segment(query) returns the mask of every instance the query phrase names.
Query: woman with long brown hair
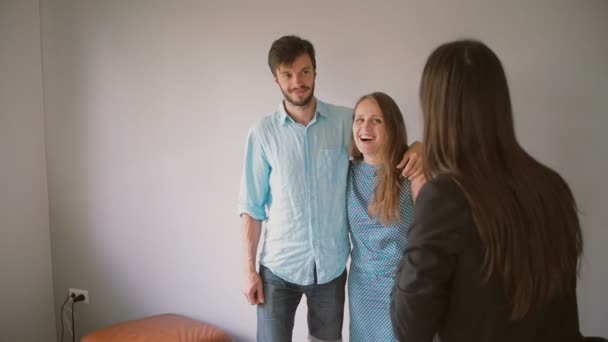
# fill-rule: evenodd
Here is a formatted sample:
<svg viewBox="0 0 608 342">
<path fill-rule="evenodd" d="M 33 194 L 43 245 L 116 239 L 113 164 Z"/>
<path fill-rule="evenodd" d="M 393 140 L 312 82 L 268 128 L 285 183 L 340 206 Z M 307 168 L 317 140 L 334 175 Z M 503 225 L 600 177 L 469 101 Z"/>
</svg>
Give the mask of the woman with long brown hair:
<svg viewBox="0 0 608 342">
<path fill-rule="evenodd" d="M 350 145 L 351 162 L 347 186 L 347 209 L 350 234 L 353 246 L 351 254 L 351 264 L 348 283 L 350 316 L 350 342 L 387 341 L 395 341 L 390 320 L 390 292 L 399 262 L 407 241 L 406 237 L 413 211 L 413 199 L 425 178 L 417 177 L 411 181 L 400 178 L 400 171 L 394 167 L 401 159 L 408 148 L 404 122 L 402 114 L 394 100 L 384 93 L 376 92 L 360 98 L 354 109 L 353 132 Z"/>
<path fill-rule="evenodd" d="M 424 120 L 423 160 L 426 175 L 430 180 L 420 192 L 406 250 L 402 259 L 392 294 L 391 313 L 394 330 L 400 340 L 409 342 L 430 341 L 436 333 L 442 341 L 577 341 L 581 339 L 578 322 L 576 291 L 577 274 L 582 248 L 582 239 L 575 200 L 567 184 L 558 173 L 537 161 L 520 146 L 515 137 L 510 96 L 504 71 L 498 58 L 483 42 L 463 40 L 440 45 L 428 59 L 421 79 L 420 96 Z"/>
</svg>

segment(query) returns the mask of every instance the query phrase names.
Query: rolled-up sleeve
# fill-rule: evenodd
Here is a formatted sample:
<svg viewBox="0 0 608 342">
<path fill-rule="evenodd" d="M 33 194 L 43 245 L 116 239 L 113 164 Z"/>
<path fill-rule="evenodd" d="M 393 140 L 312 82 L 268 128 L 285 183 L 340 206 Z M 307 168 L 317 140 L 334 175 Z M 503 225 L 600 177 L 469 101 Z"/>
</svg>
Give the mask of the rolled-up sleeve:
<svg viewBox="0 0 608 342">
<path fill-rule="evenodd" d="M 269 178 L 271 169 L 262 146 L 256 137 L 255 130 L 251 129 L 248 134 L 243 168 L 238 201 L 238 213 L 240 215 L 245 213 L 256 219 L 263 221 L 267 218 L 266 211 L 266 205 L 268 200 Z"/>
<path fill-rule="evenodd" d="M 429 182 L 421 191 L 417 200 L 414 218 L 408 237 L 409 241 L 399 266 L 391 296 L 391 318 L 395 335 L 399 341 L 416 342 L 431 342 L 436 333 L 447 310 L 452 276 L 456 266 L 459 247 L 459 227 L 462 223 L 462 217 L 468 212 L 459 198 L 445 192 L 445 182 L 437 183 Z"/>
</svg>

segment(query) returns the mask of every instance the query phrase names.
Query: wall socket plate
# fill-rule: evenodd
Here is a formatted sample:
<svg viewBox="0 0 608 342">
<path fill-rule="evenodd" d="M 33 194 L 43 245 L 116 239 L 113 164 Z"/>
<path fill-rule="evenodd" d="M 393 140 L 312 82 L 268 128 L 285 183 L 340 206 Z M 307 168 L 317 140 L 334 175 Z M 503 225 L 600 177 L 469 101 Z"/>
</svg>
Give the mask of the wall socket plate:
<svg viewBox="0 0 608 342">
<path fill-rule="evenodd" d="M 75 288 L 69 288 L 68 293 L 69 297 L 72 298 L 72 294 L 74 294 L 74 296 L 77 296 L 81 294 L 85 297 L 84 301 L 82 301 L 82 303 L 87 304 L 89 304 L 89 297 L 88 290 L 79 289 Z"/>
</svg>

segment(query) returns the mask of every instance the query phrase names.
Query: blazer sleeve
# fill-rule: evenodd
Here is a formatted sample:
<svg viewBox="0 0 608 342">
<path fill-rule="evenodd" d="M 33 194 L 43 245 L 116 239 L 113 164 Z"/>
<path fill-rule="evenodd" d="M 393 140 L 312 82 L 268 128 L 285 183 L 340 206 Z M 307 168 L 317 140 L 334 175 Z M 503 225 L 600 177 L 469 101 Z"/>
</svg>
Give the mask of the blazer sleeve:
<svg viewBox="0 0 608 342">
<path fill-rule="evenodd" d="M 408 245 L 400 262 L 391 296 L 391 318 L 395 335 L 399 341 L 414 342 L 425 342 L 432 341 L 445 315 L 448 306 L 451 280 L 456 266 L 461 243 L 460 232 L 469 211 L 462 192 L 450 178 L 436 179 L 426 184 L 420 191 L 415 208 L 414 219 L 408 235 Z"/>
</svg>

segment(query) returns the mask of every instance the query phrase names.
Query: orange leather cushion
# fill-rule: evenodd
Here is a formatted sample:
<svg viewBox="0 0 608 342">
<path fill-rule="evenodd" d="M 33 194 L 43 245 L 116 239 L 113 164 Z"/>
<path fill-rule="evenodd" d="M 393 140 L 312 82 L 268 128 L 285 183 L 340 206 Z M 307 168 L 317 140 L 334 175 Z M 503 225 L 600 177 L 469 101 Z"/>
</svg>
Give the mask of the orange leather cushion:
<svg viewBox="0 0 608 342">
<path fill-rule="evenodd" d="M 227 333 L 221 329 L 208 324 L 179 315 L 173 314 L 162 314 L 141 319 L 123 322 L 104 328 L 95 331 L 82 338 L 81 342 L 151 342 L 155 341 L 170 342 L 231 342 L 232 340 Z"/>
</svg>

